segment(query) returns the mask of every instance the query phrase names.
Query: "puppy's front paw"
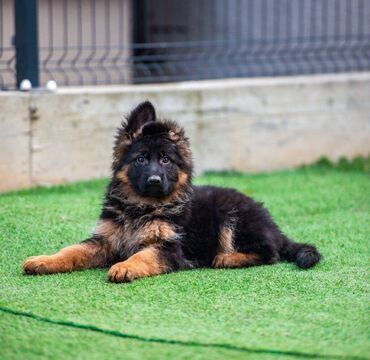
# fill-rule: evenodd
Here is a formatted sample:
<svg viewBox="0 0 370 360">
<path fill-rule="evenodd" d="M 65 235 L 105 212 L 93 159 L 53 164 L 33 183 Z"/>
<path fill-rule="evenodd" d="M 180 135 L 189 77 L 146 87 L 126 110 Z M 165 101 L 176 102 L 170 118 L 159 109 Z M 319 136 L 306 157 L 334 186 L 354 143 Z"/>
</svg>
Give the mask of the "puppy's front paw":
<svg viewBox="0 0 370 360">
<path fill-rule="evenodd" d="M 108 273 L 108 280 L 111 282 L 119 283 L 124 282 L 130 282 L 140 277 L 140 274 L 133 268 L 124 262 L 123 262 L 115 264 L 111 267 Z"/>
<path fill-rule="evenodd" d="M 30 257 L 24 262 L 23 267 L 24 274 L 29 275 L 36 275 L 49 274 L 53 272 L 52 269 L 52 256 L 42 255 L 40 256 L 32 256 Z"/>
</svg>

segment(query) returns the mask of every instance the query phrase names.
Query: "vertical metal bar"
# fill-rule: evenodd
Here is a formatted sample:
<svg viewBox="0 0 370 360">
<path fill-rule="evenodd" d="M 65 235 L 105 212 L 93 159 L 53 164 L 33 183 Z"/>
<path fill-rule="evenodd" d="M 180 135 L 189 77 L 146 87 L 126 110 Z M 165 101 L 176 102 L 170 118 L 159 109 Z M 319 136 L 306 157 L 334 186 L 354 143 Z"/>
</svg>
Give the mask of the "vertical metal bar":
<svg viewBox="0 0 370 360">
<path fill-rule="evenodd" d="M 125 75 L 124 75 L 127 70 L 126 57 L 124 54 L 124 49 L 126 49 L 126 45 L 124 42 L 125 29 L 124 24 L 125 15 L 124 10 L 124 3 L 122 0 L 117 4 L 119 5 L 118 16 L 119 27 L 118 40 L 118 53 L 116 56 L 114 60 L 114 65 L 118 72 L 119 76 L 119 83 L 125 83 Z M 118 62 L 121 61 L 122 56 L 124 56 L 124 67 L 123 71 L 118 65 Z"/>
<path fill-rule="evenodd" d="M 89 48 L 91 49 L 89 56 L 86 58 L 85 63 L 86 67 L 92 78 L 92 83 L 93 85 L 97 85 L 97 79 L 96 72 L 90 65 L 90 63 L 94 60 L 96 53 L 96 0 L 90 0 L 90 15 L 91 21 L 90 19 L 91 29 L 90 27 L 91 35 L 91 44 Z"/>
<path fill-rule="evenodd" d="M 316 2 L 312 2 L 310 5 L 311 6 L 310 23 L 309 22 L 310 29 L 309 27 L 310 39 L 311 41 L 315 41 L 316 39 Z"/>
<path fill-rule="evenodd" d="M 202 18 L 202 8 L 204 5 L 204 0 L 199 0 L 197 3 L 198 7 L 197 8 L 197 15 L 196 13 L 197 19 L 196 30 L 197 36 L 197 40 L 200 41 L 204 39 L 205 35 L 205 31 L 202 31 L 202 26 L 204 22 Z"/>
<path fill-rule="evenodd" d="M 228 25 L 228 21 L 226 4 L 226 0 L 221 0 L 222 2 L 222 29 L 221 27 L 222 34 L 221 32 L 222 36 L 223 44 L 225 44 L 225 40 L 227 40 L 229 30 Z"/>
<path fill-rule="evenodd" d="M 334 26 L 334 37 L 336 38 L 340 37 L 341 33 L 341 18 L 340 20 L 341 14 L 341 3 L 340 1 L 336 3 L 335 2 L 334 10 L 335 8 Z"/>
<path fill-rule="evenodd" d="M 69 77 L 65 70 L 64 71 L 64 67 L 62 64 L 67 57 L 68 55 L 69 46 L 68 27 L 69 29 L 68 22 L 68 1 L 64 0 L 62 5 L 63 9 L 63 42 L 62 53 L 60 57 L 57 62 L 57 71 L 63 74 L 64 78 L 64 82 L 63 84 L 68 86 L 70 83 Z"/>
<path fill-rule="evenodd" d="M 231 57 L 239 59 L 233 62 L 231 71 L 234 76 L 238 76 L 241 73 L 242 69 L 240 69 L 240 58 L 243 51 L 242 43 L 241 38 L 242 40 L 242 20 L 243 8 L 241 0 L 237 0 L 235 3 L 235 7 L 231 13 L 233 14 L 235 23 L 235 33 L 234 35 L 235 39 L 231 39 L 232 46 L 230 46 L 232 51 L 231 52 Z"/>
<path fill-rule="evenodd" d="M 310 10 L 309 8 L 310 13 L 309 20 L 310 18 L 309 25 L 309 45 L 310 49 L 308 53 L 307 59 L 308 65 L 308 72 L 311 73 L 315 73 L 316 71 L 316 66 L 319 65 L 319 59 L 317 56 L 317 51 L 320 51 L 316 49 L 317 45 L 316 24 L 316 2 L 312 1 L 309 5 L 310 5 Z M 314 58 L 314 60 L 311 59 Z"/>
<path fill-rule="evenodd" d="M 154 40 L 152 34 L 152 24 L 153 26 L 152 17 L 152 1 L 150 0 L 145 0 L 146 15 L 145 18 L 146 26 L 145 31 L 145 35 L 146 41 L 144 42 L 154 42 Z"/>
<path fill-rule="evenodd" d="M 341 25 L 342 21 L 341 16 L 342 16 L 341 5 L 342 1 L 337 1 L 339 2 L 335 2 L 335 8 L 334 6 L 335 11 L 334 24 L 334 38 L 333 36 L 334 42 L 333 42 L 335 49 L 335 57 L 333 63 L 333 72 L 339 72 L 340 70 L 342 61 L 339 55 L 339 47 L 341 40 L 342 36 Z"/>
<path fill-rule="evenodd" d="M 294 3 L 288 1 L 286 2 L 285 25 L 285 29 L 283 37 L 282 43 L 285 49 L 287 49 L 288 57 L 288 61 L 286 61 L 286 73 L 289 75 L 294 73 L 294 64 L 292 56 L 292 49 L 295 45 L 292 34 L 294 33 L 295 20 L 297 17 L 294 5 Z"/>
<path fill-rule="evenodd" d="M 48 53 L 44 60 L 42 61 L 41 72 L 46 72 L 50 78 L 54 78 L 51 72 L 49 71 L 48 66 L 49 61 L 52 59 L 54 52 L 54 46 L 53 41 L 54 37 L 53 14 L 52 0 L 49 0 L 48 3 Z"/>
<path fill-rule="evenodd" d="M 247 17 L 247 37 L 248 41 L 250 41 L 254 40 L 254 15 L 255 17 L 254 10 L 254 0 L 252 0 L 248 2 Z"/>
<path fill-rule="evenodd" d="M 357 33 L 356 35 L 358 36 L 359 40 L 362 40 L 364 32 L 363 22 L 364 18 L 364 1 L 362 0 L 360 0 L 358 4 L 358 18 L 357 25 L 358 23 L 357 29 Z"/>
<path fill-rule="evenodd" d="M 254 53 L 253 49 L 255 42 L 255 20 L 254 22 L 255 16 L 255 0 L 250 0 L 247 5 L 246 15 L 247 23 L 246 35 L 245 39 L 246 43 L 245 46 L 247 58 L 247 63 L 245 66 L 248 75 L 254 76 L 256 72 L 255 62 L 250 60 Z"/>
<path fill-rule="evenodd" d="M 273 33 L 271 37 L 275 39 L 275 41 L 280 42 L 280 27 L 281 15 L 280 13 L 281 9 L 281 5 L 279 1 L 275 1 L 272 5 L 273 14 L 272 15 L 272 23 Z"/>
<path fill-rule="evenodd" d="M 133 13 L 134 17 L 133 26 L 134 26 L 133 30 L 134 42 L 139 43 L 145 43 L 147 39 L 147 34 L 146 30 L 148 27 L 147 3 L 146 0 L 132 0 Z"/>
<path fill-rule="evenodd" d="M 262 40 L 266 40 L 267 36 L 268 28 L 267 26 L 268 22 L 268 11 L 266 1 L 268 0 L 262 0 L 261 3 L 261 30 Z"/>
<path fill-rule="evenodd" d="M 38 45 L 37 5 L 37 0 L 15 0 L 15 35 L 16 57 L 16 77 L 17 87 L 19 87 L 22 80 L 26 79 L 30 80 L 33 87 L 39 87 L 39 68 Z"/>
<path fill-rule="evenodd" d="M 324 42 L 327 42 L 327 40 L 329 37 L 329 10 L 329 5 L 328 1 L 324 1 L 323 4 L 323 6 L 321 14 L 321 20 L 322 34 L 322 38 Z"/>
<path fill-rule="evenodd" d="M 83 22 L 82 15 L 82 0 L 77 0 L 76 3 L 77 11 L 76 16 L 77 38 L 77 51 L 74 57 L 71 61 L 71 68 L 72 66 L 74 72 L 78 77 L 77 85 L 84 85 L 84 78 L 79 69 L 78 63 L 82 53 L 82 35 L 83 31 L 82 26 Z"/>
<path fill-rule="evenodd" d="M 348 49 L 352 48 L 351 47 L 352 41 L 352 33 L 353 35 L 352 28 L 352 8 L 355 6 L 351 2 L 347 0 L 346 2 L 345 21 L 345 33 Z M 356 54 L 357 53 L 353 52 L 352 56 L 348 56 L 346 50 L 343 54 L 344 68 L 343 70 L 349 71 L 353 70 L 353 65 L 351 59 L 355 58 Z"/>
<path fill-rule="evenodd" d="M 147 38 L 146 37 L 148 25 L 147 22 L 147 6 L 146 0 L 132 0 L 132 9 L 133 13 L 132 28 L 132 41 L 133 45 L 132 56 L 132 76 L 133 82 L 136 82 L 136 78 L 140 77 L 139 68 L 140 70 L 141 65 L 145 67 L 145 65 L 142 65 L 137 58 L 145 54 L 145 50 L 139 45 L 146 42 Z"/>
<path fill-rule="evenodd" d="M 325 45 L 325 57 L 323 61 L 322 62 L 322 68 L 325 73 L 329 71 L 330 67 L 330 62 L 328 67 L 328 61 L 330 58 L 329 43 L 328 38 L 329 40 L 329 5 L 328 1 L 324 1 L 321 13 L 321 26 L 322 28 L 321 33 L 322 37 L 322 41 Z"/>
<path fill-rule="evenodd" d="M 159 42 L 166 42 L 174 40 L 179 36 L 176 30 L 178 23 L 175 22 L 171 24 L 170 28 L 166 28 L 166 18 L 165 9 L 166 5 L 164 0 L 157 0 L 154 7 L 149 9 L 150 12 L 148 16 L 153 20 L 149 29 L 149 34 L 153 34 L 153 29 L 157 28 L 157 36 L 160 37 L 150 39 L 150 43 Z M 157 76 L 161 78 L 166 75 L 171 74 L 171 67 L 172 63 L 171 60 L 158 61 L 155 57 L 158 54 L 156 50 L 152 48 L 149 50 L 148 54 L 151 58 L 153 54 L 155 59 L 149 60 L 148 65 L 149 69 Z M 167 74 L 166 71 L 166 67 L 167 69 Z M 160 50 L 161 52 L 164 50 Z"/>
<path fill-rule="evenodd" d="M 111 42 L 110 21 L 110 4 L 109 0 L 105 0 L 104 5 L 104 19 L 105 35 L 104 33 L 105 41 L 105 45 L 104 43 L 105 50 L 103 54 L 100 58 L 99 61 L 100 67 L 105 74 L 105 84 L 111 84 L 111 77 L 109 71 L 108 71 L 106 66 L 104 66 L 104 65 L 109 57 L 110 52 L 111 48 Z"/>
<path fill-rule="evenodd" d="M 132 2 L 133 12 L 133 21 L 132 23 L 133 27 L 132 31 L 133 37 L 133 41 L 134 45 L 140 43 L 144 43 L 148 41 L 146 36 L 148 27 L 147 18 L 148 17 L 147 12 L 147 4 L 145 0 L 136 0 Z"/>
<path fill-rule="evenodd" d="M 281 1 L 276 1 L 268 7 L 272 10 L 271 19 L 269 22 L 271 23 L 271 27 L 272 33 L 269 37 L 270 39 L 274 39 L 270 46 L 271 50 L 269 58 L 271 69 L 271 75 L 278 75 L 282 71 L 280 67 L 281 63 L 279 61 L 279 55 L 278 53 L 281 42 L 280 26 L 281 16 Z"/>
<path fill-rule="evenodd" d="M 350 1 L 347 0 L 346 3 L 345 22 L 345 26 L 346 28 L 345 33 L 351 40 L 353 32 L 352 31 L 352 15 L 353 17 L 352 10 L 353 6 Z"/>
<path fill-rule="evenodd" d="M 0 0 L 0 60 L 1 60 L 3 53 L 3 0 Z M 4 88 L 4 79 L 2 75 L 2 73 L 0 70 L 0 90 Z"/>
<path fill-rule="evenodd" d="M 260 41 L 264 44 L 263 49 L 263 51 L 259 54 L 262 54 L 261 62 L 260 66 L 261 66 L 259 71 L 263 72 L 261 73 L 257 73 L 257 75 L 270 75 L 271 67 L 270 60 L 268 56 L 268 49 L 269 45 L 268 38 L 268 28 L 269 14 L 269 10 L 267 0 L 261 0 L 261 37 Z"/>
<path fill-rule="evenodd" d="M 305 4 L 304 0 L 299 2 L 298 1 L 299 6 L 298 11 L 298 18 L 300 19 L 301 23 L 299 23 L 298 31 L 297 35 L 298 41 L 302 41 L 306 40 L 304 39 L 306 31 L 305 30 L 306 23 L 305 12 Z"/>
<path fill-rule="evenodd" d="M 299 60 L 297 62 L 297 73 L 301 74 L 305 74 L 306 73 L 305 68 L 305 51 L 307 42 L 306 27 L 306 18 L 305 5 L 306 5 L 304 0 L 298 2 L 298 18 L 300 22 L 298 26 L 297 36 L 297 40 L 299 45 L 300 52 L 299 56 Z"/>
</svg>

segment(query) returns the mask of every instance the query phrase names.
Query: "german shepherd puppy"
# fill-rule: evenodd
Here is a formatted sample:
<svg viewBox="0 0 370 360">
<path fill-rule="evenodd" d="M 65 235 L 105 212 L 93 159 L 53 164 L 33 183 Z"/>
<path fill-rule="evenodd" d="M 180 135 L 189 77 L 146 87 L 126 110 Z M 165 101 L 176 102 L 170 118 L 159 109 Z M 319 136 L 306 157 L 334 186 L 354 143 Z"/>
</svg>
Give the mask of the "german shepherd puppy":
<svg viewBox="0 0 370 360">
<path fill-rule="evenodd" d="M 268 211 L 252 199 L 234 190 L 209 186 L 192 186 L 192 158 L 188 140 L 182 128 L 172 121 L 157 119 L 155 109 L 149 101 L 137 106 L 118 130 L 115 142 L 112 169 L 112 177 L 107 189 L 100 218 L 92 236 L 79 244 L 67 247 L 52 256 L 44 255 L 28 258 L 23 265 L 25 274 L 48 274 L 110 266 L 108 280 L 116 283 L 132 281 L 143 277 L 200 267 L 233 268 L 272 264 L 282 260 L 293 262 L 302 269 L 310 268 L 320 261 L 320 254 L 313 245 L 293 243 L 281 231 L 272 219 Z"/>
</svg>

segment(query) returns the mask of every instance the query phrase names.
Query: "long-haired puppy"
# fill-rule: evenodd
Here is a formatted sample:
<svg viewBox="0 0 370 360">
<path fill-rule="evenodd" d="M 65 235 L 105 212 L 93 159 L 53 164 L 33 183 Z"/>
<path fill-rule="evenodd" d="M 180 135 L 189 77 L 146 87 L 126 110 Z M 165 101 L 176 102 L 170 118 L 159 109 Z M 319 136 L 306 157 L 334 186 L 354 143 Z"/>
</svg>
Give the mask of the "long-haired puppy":
<svg viewBox="0 0 370 360">
<path fill-rule="evenodd" d="M 157 119 L 155 110 L 151 102 L 144 102 L 136 107 L 118 129 L 114 149 L 111 180 L 107 189 L 101 214 L 94 232 L 91 237 L 78 244 L 64 248 L 54 255 L 44 255 L 27 258 L 23 266 L 25 274 L 49 274 L 109 266 L 108 280 L 116 283 L 129 282 L 142 277 L 201 267 L 234 268 L 273 264 L 279 261 L 293 262 L 302 269 L 310 268 L 320 261 L 320 254 L 313 245 L 295 243 L 288 239 L 273 221 L 269 213 L 261 204 L 234 190 L 209 186 L 192 186 L 192 154 L 184 130 L 175 122 Z"/>
</svg>

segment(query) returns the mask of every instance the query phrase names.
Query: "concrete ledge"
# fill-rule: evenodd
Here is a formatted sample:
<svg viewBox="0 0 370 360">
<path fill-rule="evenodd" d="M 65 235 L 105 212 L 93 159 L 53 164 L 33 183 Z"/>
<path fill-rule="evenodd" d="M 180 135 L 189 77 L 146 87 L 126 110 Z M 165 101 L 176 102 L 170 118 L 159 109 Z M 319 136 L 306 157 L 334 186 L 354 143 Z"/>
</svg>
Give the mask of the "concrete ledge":
<svg viewBox="0 0 370 360">
<path fill-rule="evenodd" d="M 53 184 L 110 175 L 109 170 L 114 131 L 120 122 L 121 115 L 126 114 L 138 103 L 146 99 L 151 100 L 157 108 L 159 115 L 174 119 L 184 125 L 192 142 L 197 173 L 207 170 L 222 170 L 259 171 L 287 168 L 311 162 L 324 155 L 334 160 L 342 156 L 351 157 L 370 154 L 370 73 L 354 73 L 276 78 L 232 79 L 153 85 L 103 86 L 59 89 L 57 93 L 34 92 L 30 94 L 16 93 L 0 93 L 0 127 L 1 133 L 0 156 L 0 187 L 2 191 L 35 185 Z"/>
<path fill-rule="evenodd" d="M 29 95 L 16 92 L 0 92 L 0 191 L 15 189 L 32 186 L 31 176 L 30 141 L 30 127 L 28 101 Z"/>
</svg>

